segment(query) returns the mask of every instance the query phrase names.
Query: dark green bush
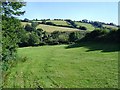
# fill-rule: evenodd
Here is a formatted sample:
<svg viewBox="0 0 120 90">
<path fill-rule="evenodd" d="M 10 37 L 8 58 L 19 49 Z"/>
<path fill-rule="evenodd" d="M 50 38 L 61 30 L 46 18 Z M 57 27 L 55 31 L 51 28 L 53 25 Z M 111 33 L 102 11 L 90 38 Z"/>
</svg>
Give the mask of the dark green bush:
<svg viewBox="0 0 120 90">
<path fill-rule="evenodd" d="M 87 30 L 87 28 L 83 26 L 79 26 L 78 29 L 85 30 Z"/>
<path fill-rule="evenodd" d="M 29 34 L 29 41 L 28 39 L 29 46 L 34 46 L 39 44 L 40 42 L 38 34 L 37 36 L 36 33 L 32 32 L 30 33 Z"/>
<path fill-rule="evenodd" d="M 120 29 L 116 30 L 102 29 L 98 29 L 96 30 L 95 30 L 91 32 L 86 34 L 85 37 L 80 40 L 81 41 L 85 41 L 83 42 L 90 41 L 100 42 L 109 43 L 107 42 L 112 43 L 119 43 L 120 39 L 119 41 L 120 35 Z"/>
<path fill-rule="evenodd" d="M 26 23 L 25 30 L 29 32 L 35 31 L 34 30 L 34 29 L 31 25 L 27 24 Z"/>
<path fill-rule="evenodd" d="M 79 32 L 74 32 L 70 33 L 69 38 L 70 43 L 71 42 L 75 42 L 79 40 L 83 37 L 84 37 L 84 34 L 82 32 L 78 31 Z"/>
<path fill-rule="evenodd" d="M 47 25 L 56 25 L 54 23 L 50 22 L 46 22 Z"/>
</svg>

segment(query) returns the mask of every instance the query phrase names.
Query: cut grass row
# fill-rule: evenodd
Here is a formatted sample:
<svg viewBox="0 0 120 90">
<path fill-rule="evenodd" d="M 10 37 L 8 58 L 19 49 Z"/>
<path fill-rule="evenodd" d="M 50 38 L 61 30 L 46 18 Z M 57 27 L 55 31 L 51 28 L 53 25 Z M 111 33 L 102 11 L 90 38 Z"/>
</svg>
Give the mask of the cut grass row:
<svg viewBox="0 0 120 90">
<path fill-rule="evenodd" d="M 81 30 L 72 28 L 62 27 L 54 26 L 48 25 L 40 24 L 36 27 L 38 28 L 42 28 L 44 31 L 48 32 L 59 31 L 63 32 L 64 31 L 79 31 Z"/>
</svg>

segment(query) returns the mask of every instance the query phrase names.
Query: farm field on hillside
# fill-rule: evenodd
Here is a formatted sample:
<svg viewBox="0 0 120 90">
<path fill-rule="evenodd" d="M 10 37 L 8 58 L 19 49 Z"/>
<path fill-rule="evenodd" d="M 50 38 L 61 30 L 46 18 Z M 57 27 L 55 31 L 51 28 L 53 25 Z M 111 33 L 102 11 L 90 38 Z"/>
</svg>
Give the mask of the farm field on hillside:
<svg viewBox="0 0 120 90">
<path fill-rule="evenodd" d="M 79 26 L 83 26 L 87 28 L 87 30 L 92 31 L 95 29 L 92 25 L 87 23 L 75 22 L 75 24 L 77 24 Z"/>
<path fill-rule="evenodd" d="M 40 24 L 36 27 L 38 28 L 42 28 L 44 31 L 48 32 L 59 31 L 81 31 L 78 29 L 71 28 L 63 27 L 53 26 L 49 25 Z M 22 22 L 22 25 L 25 26 L 27 24 L 32 24 L 27 22 Z"/>
<path fill-rule="evenodd" d="M 31 25 L 31 23 L 26 22 L 22 22 L 20 23 L 24 26 L 27 24 Z"/>
<path fill-rule="evenodd" d="M 111 49 L 110 48 L 116 47 L 113 45 L 109 45 L 97 44 L 84 44 L 84 43 L 80 45 L 70 45 L 72 46 L 65 45 L 45 46 L 33 47 L 19 48 L 18 50 L 18 54 L 21 58 L 23 56 L 27 56 L 28 60 L 24 62 L 20 63 L 18 63 L 15 67 L 11 68 L 11 72 L 8 75 L 5 80 L 4 87 L 8 88 L 13 87 L 21 88 L 40 87 L 48 88 L 52 87 L 53 88 L 57 87 L 62 88 L 117 88 L 118 82 L 118 52 Z"/>
<path fill-rule="evenodd" d="M 47 32 L 60 31 L 81 31 L 78 29 L 71 28 L 63 27 L 53 26 L 41 24 L 40 23 L 37 27 L 37 28 L 41 28 L 45 31 Z"/>
<path fill-rule="evenodd" d="M 115 29 L 118 29 L 118 27 L 110 25 L 103 25 L 103 27 Z"/>
<path fill-rule="evenodd" d="M 50 20 L 46 22 L 51 22 L 57 25 L 70 26 L 72 25 L 69 25 L 66 21 L 54 20 Z"/>
</svg>

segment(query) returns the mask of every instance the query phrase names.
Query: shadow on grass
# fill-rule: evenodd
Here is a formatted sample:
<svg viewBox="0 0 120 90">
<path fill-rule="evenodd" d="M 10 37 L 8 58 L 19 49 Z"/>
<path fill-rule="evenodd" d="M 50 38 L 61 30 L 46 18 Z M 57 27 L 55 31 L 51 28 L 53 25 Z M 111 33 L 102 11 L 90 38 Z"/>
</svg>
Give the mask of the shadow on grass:
<svg viewBox="0 0 120 90">
<path fill-rule="evenodd" d="M 120 45 L 118 44 L 108 43 L 104 43 L 90 42 L 80 42 L 82 43 L 72 44 L 64 48 L 68 49 L 73 48 L 85 47 L 89 49 L 90 50 L 85 51 L 88 52 L 92 51 L 101 50 L 103 52 L 111 52 L 120 51 Z"/>
</svg>

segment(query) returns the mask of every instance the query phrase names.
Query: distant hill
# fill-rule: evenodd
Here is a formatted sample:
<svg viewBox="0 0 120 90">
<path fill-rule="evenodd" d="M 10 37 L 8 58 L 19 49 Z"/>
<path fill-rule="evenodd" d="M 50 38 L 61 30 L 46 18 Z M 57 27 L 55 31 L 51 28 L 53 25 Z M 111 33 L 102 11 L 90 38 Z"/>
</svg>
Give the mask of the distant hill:
<svg viewBox="0 0 120 90">
<path fill-rule="evenodd" d="M 61 27 L 48 25 L 40 24 L 36 27 L 39 28 L 40 28 L 47 32 L 60 31 L 81 31 L 78 29 L 71 28 L 65 27 Z M 26 24 L 30 24 L 32 23 L 25 22 L 21 22 L 24 27 Z"/>
<path fill-rule="evenodd" d="M 38 28 L 42 28 L 42 29 L 47 32 L 60 31 L 84 31 L 86 30 L 82 30 L 77 27 L 79 27 L 81 26 L 86 28 L 88 32 L 89 31 L 93 31 L 95 28 L 92 24 L 85 22 L 73 21 L 76 26 L 76 27 L 74 27 L 68 22 L 64 20 L 38 20 L 39 21 L 34 21 L 32 22 L 37 22 L 40 24 L 36 27 Z M 102 26 L 108 29 L 116 29 L 117 31 L 118 27 L 116 26 L 110 25 L 102 24 Z M 26 24 L 32 24 L 28 22 L 21 22 L 24 27 Z M 44 23 L 42 22 L 44 21 Z"/>
</svg>

